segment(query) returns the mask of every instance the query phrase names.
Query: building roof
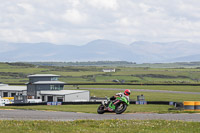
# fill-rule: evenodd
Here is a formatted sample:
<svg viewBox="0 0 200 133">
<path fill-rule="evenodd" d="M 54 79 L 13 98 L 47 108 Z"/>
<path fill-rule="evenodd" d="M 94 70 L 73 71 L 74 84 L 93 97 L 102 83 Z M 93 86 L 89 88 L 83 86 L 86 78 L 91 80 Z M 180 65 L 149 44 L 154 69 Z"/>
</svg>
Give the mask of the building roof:
<svg viewBox="0 0 200 133">
<path fill-rule="evenodd" d="M 6 84 L 0 83 L 0 87 L 3 86 L 8 86 L 8 84 Z"/>
<path fill-rule="evenodd" d="M 10 86 L 6 85 L 4 86 L 0 86 L 0 91 L 3 91 L 1 90 L 6 91 L 23 91 L 27 90 L 27 86 Z"/>
<path fill-rule="evenodd" d="M 106 69 L 102 69 L 105 70 L 115 70 L 115 68 L 109 68 L 111 69 L 108 68 Z"/>
<path fill-rule="evenodd" d="M 88 90 L 53 90 L 49 91 L 40 91 L 40 94 L 43 95 L 66 95 L 79 93 L 88 92 Z"/>
<path fill-rule="evenodd" d="M 56 84 L 65 84 L 65 82 L 57 81 L 38 81 L 31 84 L 51 84 L 49 85 L 53 84 L 51 85 Z"/>
<path fill-rule="evenodd" d="M 59 77 L 59 75 L 49 74 L 36 74 L 32 75 L 29 75 L 27 76 L 28 78 L 33 77 Z"/>
</svg>

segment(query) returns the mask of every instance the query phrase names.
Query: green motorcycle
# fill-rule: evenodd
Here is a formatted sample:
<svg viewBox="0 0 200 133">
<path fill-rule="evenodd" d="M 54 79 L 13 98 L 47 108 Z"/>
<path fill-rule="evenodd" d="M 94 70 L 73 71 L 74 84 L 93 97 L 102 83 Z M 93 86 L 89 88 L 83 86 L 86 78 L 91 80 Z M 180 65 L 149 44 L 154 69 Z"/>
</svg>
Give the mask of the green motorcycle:
<svg viewBox="0 0 200 133">
<path fill-rule="evenodd" d="M 117 98 L 113 101 L 110 101 L 110 99 L 108 99 L 104 101 L 102 101 L 102 104 L 98 107 L 97 112 L 98 114 L 102 114 L 106 112 L 115 112 L 116 114 L 120 114 L 124 112 L 127 108 L 128 105 L 130 104 L 126 97 L 122 96 L 123 97 L 115 97 Z"/>
</svg>

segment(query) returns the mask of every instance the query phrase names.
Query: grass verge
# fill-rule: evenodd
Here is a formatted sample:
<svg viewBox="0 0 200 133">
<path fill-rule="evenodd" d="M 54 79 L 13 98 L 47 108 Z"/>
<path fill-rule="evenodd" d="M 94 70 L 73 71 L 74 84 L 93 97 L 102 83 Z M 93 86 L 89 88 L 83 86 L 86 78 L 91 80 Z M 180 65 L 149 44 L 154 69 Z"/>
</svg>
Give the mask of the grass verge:
<svg viewBox="0 0 200 133">
<path fill-rule="evenodd" d="M 78 133 L 108 133 L 106 132 L 113 133 L 120 133 L 124 132 L 129 133 L 154 133 L 179 132 L 183 133 L 194 132 L 200 132 L 200 123 L 198 122 L 189 122 L 177 121 L 155 120 L 143 120 L 145 121 L 137 120 L 103 120 L 99 121 L 91 120 L 81 120 L 60 122 L 50 121 L 29 121 L 1 120 L 0 122 L 0 126 L 1 132 L 12 133 L 29 133 L 27 132 L 38 133 L 50 132 L 57 133 L 63 132 Z"/>
<path fill-rule="evenodd" d="M 34 110 L 40 110 L 53 111 L 57 111 L 74 112 L 91 113 L 97 113 L 97 109 L 99 105 L 69 105 L 51 106 L 42 105 L 38 106 L 10 106 L 0 107 L 0 109 L 17 109 Z M 125 113 L 142 113 L 140 112 L 147 113 L 165 113 L 176 112 L 174 111 L 168 111 L 168 108 L 172 108 L 174 106 L 164 105 L 129 105 Z"/>
</svg>

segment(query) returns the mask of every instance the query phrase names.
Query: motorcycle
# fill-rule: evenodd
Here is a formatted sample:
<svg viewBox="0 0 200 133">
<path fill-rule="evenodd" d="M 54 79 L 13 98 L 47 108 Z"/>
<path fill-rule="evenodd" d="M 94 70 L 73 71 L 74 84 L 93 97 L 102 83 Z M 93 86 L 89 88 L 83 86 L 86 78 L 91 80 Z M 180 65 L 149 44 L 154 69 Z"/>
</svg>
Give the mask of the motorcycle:
<svg viewBox="0 0 200 133">
<path fill-rule="evenodd" d="M 116 114 L 120 114 L 124 112 L 127 108 L 127 107 L 129 104 L 129 102 L 126 97 L 122 96 L 123 97 L 116 97 L 116 100 L 112 101 L 109 101 L 111 100 L 107 98 L 107 100 L 102 101 L 102 104 L 98 107 L 97 112 L 98 114 L 102 114 L 106 112 L 115 112 Z M 115 110 L 111 110 L 111 111 L 107 108 L 109 107 L 111 107 Z"/>
</svg>

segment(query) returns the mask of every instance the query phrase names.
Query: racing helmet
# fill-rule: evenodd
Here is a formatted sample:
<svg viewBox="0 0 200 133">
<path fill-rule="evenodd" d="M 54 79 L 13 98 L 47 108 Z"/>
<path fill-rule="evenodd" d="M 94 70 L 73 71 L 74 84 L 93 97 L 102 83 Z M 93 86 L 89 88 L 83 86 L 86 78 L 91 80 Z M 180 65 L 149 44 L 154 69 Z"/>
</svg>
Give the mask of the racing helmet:
<svg viewBox="0 0 200 133">
<path fill-rule="evenodd" d="M 125 95 L 128 96 L 130 95 L 131 91 L 128 89 L 127 88 L 124 92 Z"/>
</svg>

